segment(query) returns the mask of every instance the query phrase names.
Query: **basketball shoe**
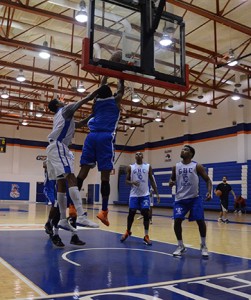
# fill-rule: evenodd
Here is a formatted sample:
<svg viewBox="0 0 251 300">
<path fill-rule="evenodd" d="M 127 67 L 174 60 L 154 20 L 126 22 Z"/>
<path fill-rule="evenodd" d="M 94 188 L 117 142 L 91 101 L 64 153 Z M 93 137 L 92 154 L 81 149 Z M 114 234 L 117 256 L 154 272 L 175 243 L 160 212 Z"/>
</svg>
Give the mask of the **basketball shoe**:
<svg viewBox="0 0 251 300">
<path fill-rule="evenodd" d="M 126 230 L 125 234 L 121 236 L 121 237 L 120 241 L 123 242 L 133 233 L 130 231 Z"/>
<path fill-rule="evenodd" d="M 75 228 L 69 224 L 70 223 L 66 220 L 68 219 L 64 219 L 60 220 L 58 224 L 58 228 L 65 229 L 63 230 L 74 232 L 76 231 L 76 228 Z"/>
<path fill-rule="evenodd" d="M 104 225 L 109 226 L 110 224 L 108 220 L 108 210 L 106 211 L 101 210 L 98 214 L 97 217 Z"/>
<path fill-rule="evenodd" d="M 206 246 L 207 245 L 201 245 L 201 249 L 200 247 L 201 251 L 201 253 L 203 257 L 208 257 L 208 250 Z"/>
<path fill-rule="evenodd" d="M 148 235 L 145 235 L 143 239 L 143 241 L 146 245 L 151 246 L 152 244 L 151 240 L 150 240 Z"/>
<path fill-rule="evenodd" d="M 78 246 L 82 246 L 86 244 L 86 243 L 80 240 L 77 234 L 74 234 L 71 239 L 70 244 L 72 244 Z"/>
<path fill-rule="evenodd" d="M 78 226 L 83 227 L 98 228 L 99 226 L 98 224 L 92 221 L 87 218 L 87 213 L 85 213 L 82 215 L 77 217 L 76 224 Z"/>
<path fill-rule="evenodd" d="M 173 252 L 173 256 L 175 256 L 179 257 L 180 256 L 187 251 L 186 247 L 183 245 L 179 245 L 175 251 Z"/>
<path fill-rule="evenodd" d="M 63 248 L 65 246 L 61 240 L 62 239 L 58 236 L 60 235 L 55 234 L 57 235 L 52 236 L 51 239 L 52 242 L 54 246 L 61 248 Z"/>
</svg>

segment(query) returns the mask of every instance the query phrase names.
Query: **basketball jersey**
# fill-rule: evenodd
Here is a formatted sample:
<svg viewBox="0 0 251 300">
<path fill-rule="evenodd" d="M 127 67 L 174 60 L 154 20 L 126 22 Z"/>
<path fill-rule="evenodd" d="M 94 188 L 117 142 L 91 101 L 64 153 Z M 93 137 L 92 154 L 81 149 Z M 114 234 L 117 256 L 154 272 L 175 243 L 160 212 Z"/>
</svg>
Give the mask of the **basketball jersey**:
<svg viewBox="0 0 251 300">
<path fill-rule="evenodd" d="M 192 161 L 188 164 L 184 164 L 180 162 L 176 164 L 176 192 L 175 201 L 177 201 L 185 199 L 194 198 L 198 196 L 199 188 L 199 178 L 197 174 L 197 170 L 196 169 L 197 163 L 193 161 Z"/>
<path fill-rule="evenodd" d="M 48 138 L 49 142 L 54 141 L 58 141 L 68 146 L 70 145 L 74 136 L 75 128 L 75 123 L 73 118 L 66 119 L 63 117 L 63 113 L 67 107 L 67 106 L 60 108 L 56 114 L 55 115 L 53 121 L 53 127 L 52 131 L 48 136 Z"/>
<path fill-rule="evenodd" d="M 130 197 L 140 197 L 149 195 L 149 186 L 148 182 L 149 176 L 149 169 L 150 165 L 145 163 L 138 165 L 137 163 L 133 163 L 135 164 L 130 165 L 131 169 L 131 181 L 139 181 L 139 186 L 132 185 L 131 188 L 130 193 Z"/>
<path fill-rule="evenodd" d="M 93 117 L 89 120 L 88 125 L 89 128 L 91 132 L 114 132 L 116 129 L 120 115 L 120 111 L 118 107 L 114 97 L 111 97 L 107 98 L 97 98 L 93 108 Z"/>
</svg>

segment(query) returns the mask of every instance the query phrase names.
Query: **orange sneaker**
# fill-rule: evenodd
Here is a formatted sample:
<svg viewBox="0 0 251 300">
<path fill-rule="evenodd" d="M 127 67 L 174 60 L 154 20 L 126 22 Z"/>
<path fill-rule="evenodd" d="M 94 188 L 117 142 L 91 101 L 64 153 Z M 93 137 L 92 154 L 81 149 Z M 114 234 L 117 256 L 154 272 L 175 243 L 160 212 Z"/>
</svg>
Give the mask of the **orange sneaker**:
<svg viewBox="0 0 251 300">
<path fill-rule="evenodd" d="M 110 224 L 108 220 L 108 209 L 107 211 L 103 211 L 103 210 L 99 212 L 97 216 L 97 217 L 104 225 L 109 226 Z"/>
<path fill-rule="evenodd" d="M 126 230 L 125 234 L 121 236 L 121 237 L 120 241 L 123 242 L 133 233 L 131 232 L 127 230 Z"/>
<path fill-rule="evenodd" d="M 145 235 L 143 240 L 145 244 L 151 246 L 152 244 L 151 240 L 150 240 L 148 235 Z"/>
</svg>

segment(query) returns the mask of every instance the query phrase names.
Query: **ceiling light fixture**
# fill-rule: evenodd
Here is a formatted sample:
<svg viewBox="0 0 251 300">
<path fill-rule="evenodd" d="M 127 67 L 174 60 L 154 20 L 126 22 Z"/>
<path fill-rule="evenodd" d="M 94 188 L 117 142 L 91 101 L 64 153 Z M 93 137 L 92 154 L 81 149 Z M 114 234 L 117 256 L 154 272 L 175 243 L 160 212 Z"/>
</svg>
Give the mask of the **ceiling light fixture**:
<svg viewBox="0 0 251 300">
<path fill-rule="evenodd" d="M 17 75 L 16 80 L 20 82 L 24 82 L 26 79 L 23 73 L 23 70 L 20 69 L 18 76 Z"/>
<path fill-rule="evenodd" d="M 135 128 L 133 121 L 132 120 L 129 128 L 129 129 L 134 130 Z"/>
<path fill-rule="evenodd" d="M 28 125 L 28 121 L 27 120 L 23 120 L 22 123 L 22 125 L 27 126 Z"/>
<path fill-rule="evenodd" d="M 235 60 L 235 57 L 233 49 L 230 49 L 229 52 L 229 58 L 227 64 L 227 65 L 232 66 L 234 66 L 238 64 L 238 62 L 239 61 Z"/>
<path fill-rule="evenodd" d="M 44 110 L 42 107 L 37 107 L 37 112 L 35 113 L 36 117 L 40 118 L 41 117 L 43 116 Z"/>
<path fill-rule="evenodd" d="M 75 17 L 75 18 L 78 22 L 83 23 L 87 22 L 88 16 L 87 17 L 86 6 L 85 1 L 80 1 L 79 7 L 80 5 L 80 9 L 77 13 Z"/>
<path fill-rule="evenodd" d="M 141 101 L 140 96 L 139 98 L 138 94 L 133 94 L 132 97 L 132 102 L 137 103 Z"/>
<path fill-rule="evenodd" d="M 239 93 L 238 89 L 235 88 L 234 91 L 233 95 L 231 97 L 232 100 L 236 101 L 240 100 L 240 96 L 237 94 Z"/>
<path fill-rule="evenodd" d="M 191 106 L 189 110 L 189 113 L 196 113 L 196 109 L 195 106 Z"/>
<path fill-rule="evenodd" d="M 48 43 L 49 42 L 45 41 L 43 43 L 43 48 L 39 54 L 39 56 L 43 59 L 48 59 L 50 58 L 50 54 L 48 48 Z"/>
<path fill-rule="evenodd" d="M 77 89 L 78 92 L 80 93 L 84 93 L 86 90 L 82 81 L 81 81 L 78 86 Z"/>
<path fill-rule="evenodd" d="M 160 112 L 157 112 L 157 114 L 155 120 L 157 122 L 161 122 L 161 119 Z"/>
<path fill-rule="evenodd" d="M 160 45 L 166 47 L 171 45 L 173 42 L 171 38 L 172 33 L 173 35 L 174 29 L 173 27 L 167 27 L 165 23 L 164 29 L 163 27 L 163 32 L 160 42 L 158 43 L 162 44 Z"/>
<path fill-rule="evenodd" d="M 4 99 L 8 99 L 9 98 L 9 94 L 6 88 L 7 87 L 3 88 L 3 90 L 1 94 L 1 98 Z"/>
</svg>

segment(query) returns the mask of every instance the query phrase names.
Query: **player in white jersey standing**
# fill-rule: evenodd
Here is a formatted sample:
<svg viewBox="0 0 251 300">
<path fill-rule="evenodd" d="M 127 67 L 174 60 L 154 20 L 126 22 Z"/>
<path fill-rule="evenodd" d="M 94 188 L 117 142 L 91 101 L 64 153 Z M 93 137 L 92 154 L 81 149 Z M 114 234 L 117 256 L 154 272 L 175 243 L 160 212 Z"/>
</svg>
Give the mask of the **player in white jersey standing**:
<svg viewBox="0 0 251 300">
<path fill-rule="evenodd" d="M 195 154 L 194 148 L 186 144 L 181 151 L 180 157 L 183 159 L 172 168 L 172 174 L 169 182 L 169 186 L 172 187 L 176 184 L 176 192 L 174 206 L 174 229 L 176 237 L 178 241 L 178 248 L 173 252 L 173 256 L 180 256 L 187 250 L 183 244 L 182 233 L 182 222 L 185 218 L 186 214 L 190 212 L 188 217 L 189 221 L 197 221 L 201 239 L 201 253 L 203 257 L 208 257 L 208 250 L 206 244 L 206 224 L 204 220 L 204 216 L 203 199 L 199 195 L 199 176 L 201 176 L 207 185 L 207 189 L 206 200 L 210 200 L 212 191 L 212 183 L 203 166 L 191 160 Z"/>
<path fill-rule="evenodd" d="M 47 156 L 47 165 L 48 175 L 50 180 L 57 179 L 57 197 L 60 213 L 60 220 L 57 227 L 70 231 L 76 231 L 76 229 L 69 224 L 66 218 L 67 201 L 65 196 L 66 190 L 66 180 L 68 185 L 69 194 L 75 206 L 78 215 L 76 225 L 84 227 L 91 227 L 95 228 L 100 226 L 86 218 L 87 214 L 83 209 L 81 196 L 77 186 L 77 180 L 74 174 L 74 159 L 68 146 L 71 144 L 74 134 L 76 128 L 82 127 L 87 121 L 86 119 L 79 122 L 74 122 L 74 114 L 82 105 L 95 98 L 99 91 L 98 89 L 81 100 L 75 103 L 66 105 L 57 99 L 54 99 L 49 102 L 48 107 L 50 111 L 54 112 L 53 127 L 52 131 L 48 136 L 49 144 L 46 150 Z"/>
<path fill-rule="evenodd" d="M 114 148 L 117 125 L 120 117 L 120 105 L 124 91 L 124 80 L 118 80 L 118 87 L 117 92 L 114 96 L 109 86 L 105 84 L 107 80 L 107 77 L 103 77 L 101 84 L 100 91 L 95 100 L 93 106 L 93 113 L 88 123 L 90 131 L 85 140 L 82 151 L 82 155 L 80 161 L 81 169 L 77 177 L 79 191 L 91 168 L 94 168 L 97 162 L 98 169 L 101 173 L 101 184 L 102 206 L 102 210 L 98 213 L 97 217 L 101 222 L 107 226 L 109 226 L 108 213 L 108 204 L 110 192 L 110 173 L 113 169 L 114 153 Z"/>
<path fill-rule="evenodd" d="M 150 218 L 149 214 L 150 210 L 150 200 L 149 181 L 157 197 L 158 204 L 160 200 L 155 180 L 154 179 L 151 165 L 143 162 L 143 152 L 136 152 L 135 157 L 136 163 L 130 165 L 127 169 L 126 183 L 132 186 L 131 187 L 129 202 L 129 212 L 127 220 L 127 229 L 125 233 L 121 238 L 121 242 L 123 242 L 132 234 L 131 229 L 134 219 L 137 210 L 140 210 L 143 217 L 144 232 L 144 236 L 143 240 L 146 245 L 153 245 L 149 238 L 149 228 Z"/>
</svg>

